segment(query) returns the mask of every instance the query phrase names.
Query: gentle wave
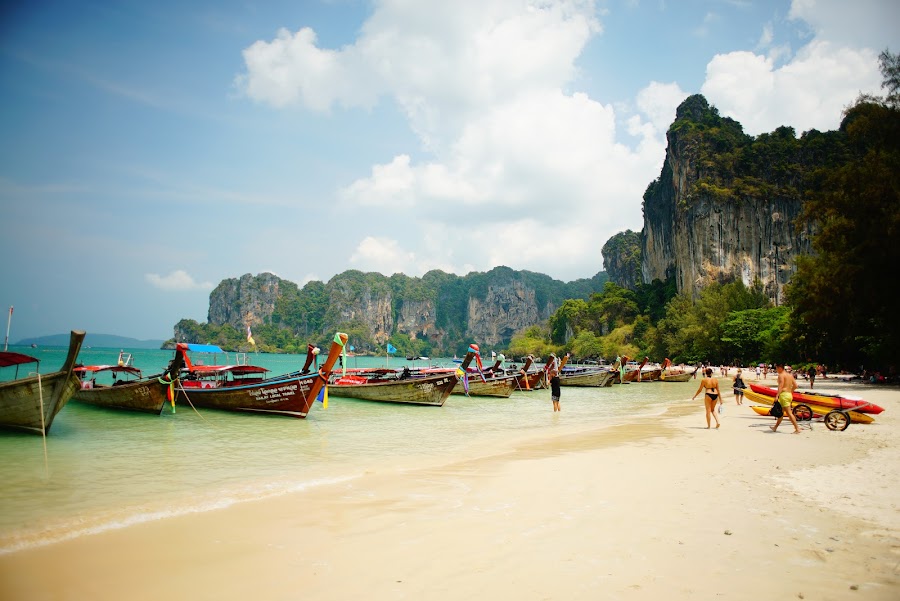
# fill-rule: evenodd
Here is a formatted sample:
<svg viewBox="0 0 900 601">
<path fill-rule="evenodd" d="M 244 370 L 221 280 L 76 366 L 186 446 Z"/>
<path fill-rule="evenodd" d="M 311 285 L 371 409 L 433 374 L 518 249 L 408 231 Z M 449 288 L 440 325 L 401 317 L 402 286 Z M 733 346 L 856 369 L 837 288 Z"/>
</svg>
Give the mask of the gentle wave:
<svg viewBox="0 0 900 601">
<path fill-rule="evenodd" d="M 0 555 L 58 543 L 77 538 L 170 518 L 224 509 L 237 504 L 273 498 L 303 491 L 318 487 L 338 484 L 359 478 L 362 474 L 320 479 L 312 481 L 290 483 L 268 482 L 254 488 L 246 487 L 225 493 L 221 497 L 167 509 L 151 509 L 143 507 L 132 508 L 126 516 L 97 516 L 92 520 L 82 517 L 64 523 L 46 524 L 39 530 L 15 532 L 5 540 L 0 540 Z"/>
</svg>

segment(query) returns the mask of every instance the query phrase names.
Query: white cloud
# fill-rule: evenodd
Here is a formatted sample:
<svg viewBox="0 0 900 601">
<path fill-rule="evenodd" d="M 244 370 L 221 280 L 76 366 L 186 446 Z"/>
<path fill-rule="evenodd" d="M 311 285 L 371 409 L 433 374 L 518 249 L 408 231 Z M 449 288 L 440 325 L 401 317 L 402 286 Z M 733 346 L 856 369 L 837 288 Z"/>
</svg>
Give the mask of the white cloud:
<svg viewBox="0 0 900 601">
<path fill-rule="evenodd" d="M 881 51 L 887 47 L 898 43 L 898 24 L 900 24 L 900 3 L 892 0 L 856 0 L 850 3 L 843 0 L 793 0 L 788 15 L 788 19 L 804 22 L 808 25 L 817 39 L 829 41 L 837 46 L 847 46 Z"/>
<path fill-rule="evenodd" d="M 658 173 L 664 156 L 665 136 L 677 106 L 687 95 L 677 83 L 650 82 L 634 99 L 634 107 L 615 108 L 574 90 L 579 75 L 576 62 L 590 38 L 602 30 L 593 1 L 470 0 L 451 3 L 411 3 L 398 0 L 377 1 L 357 40 L 339 49 L 321 48 L 313 30 L 280 31 L 274 40 L 257 42 L 245 50 L 246 71 L 236 82 L 247 97 L 277 107 L 297 106 L 324 112 L 336 106 L 370 108 L 383 99 L 396 103 L 422 146 L 386 157 L 338 192 L 338 211 L 372 227 L 347 258 L 357 269 L 420 274 L 434 267 L 458 273 L 473 264 L 483 269 L 502 263 L 574 278 L 593 274 L 601 263 L 600 248 L 611 235 L 626 228 L 640 229 L 642 193 Z M 721 112 L 740 121 L 749 133 L 760 133 L 787 124 L 799 130 L 836 128 L 843 108 L 862 90 L 877 91 L 880 79 L 872 50 L 832 43 L 818 34 L 791 57 L 789 45 L 776 43 L 774 25 L 765 25 L 757 47 L 769 56 L 748 51 L 718 55 L 709 62 L 702 91 Z M 822 3 L 794 4 L 791 19 L 804 19 Z M 638 142 L 624 145 L 617 123 Z M 712 12 L 705 14 L 705 27 L 722 17 Z M 479 249 L 463 257 L 454 248 Z"/>
<path fill-rule="evenodd" d="M 757 49 L 764 49 L 769 47 L 774 39 L 774 33 L 773 24 L 770 22 L 765 24 L 759 40 L 757 44 Z"/>
<path fill-rule="evenodd" d="M 881 79 L 877 58 L 879 51 L 896 41 L 897 25 L 900 21 L 900 3 L 875 0 L 847 3 L 840 0 L 793 0 L 787 20 L 809 27 L 804 44 L 792 57 L 789 44 L 771 45 L 775 38 L 770 23 L 765 26 L 757 49 L 769 51 L 767 57 L 747 50 L 717 55 L 707 65 L 706 80 L 701 89 L 711 103 L 718 107 L 721 113 L 740 121 L 747 132 L 754 135 L 772 130 L 781 125 L 793 126 L 799 133 L 814 128 L 821 130 L 836 129 L 840 124 L 843 109 L 854 101 L 861 92 L 879 94 Z"/>
<path fill-rule="evenodd" d="M 145 280 L 155 287 L 165 290 L 176 291 L 203 290 L 211 290 L 215 286 L 210 282 L 196 282 L 193 277 L 183 270 L 175 270 L 164 276 L 153 273 L 145 274 Z"/>
<path fill-rule="evenodd" d="M 338 50 L 318 49 L 314 32 L 306 27 L 294 34 L 282 29 L 272 42 L 257 41 L 243 52 L 247 71 L 235 83 L 250 98 L 280 107 L 298 104 L 316 110 L 326 110 L 334 105 L 371 107 L 379 96 L 391 96 L 402 108 L 414 130 L 427 145 L 440 144 L 483 107 L 528 90 L 559 87 L 576 76 L 574 61 L 590 36 L 601 30 L 591 1 L 573 0 L 549 3 L 514 0 L 491 0 L 442 3 L 411 3 L 399 0 L 379 1 L 356 42 Z"/>
<path fill-rule="evenodd" d="M 371 167 L 370 173 L 339 190 L 340 211 L 372 225 L 373 234 L 361 240 L 348 259 L 357 269 L 420 274 L 434 267 L 459 274 L 500 264 L 544 270 L 562 277 L 587 277 L 600 269 L 602 244 L 619 230 L 641 228 L 641 197 L 648 183 L 657 176 L 664 156 L 664 134 L 685 94 L 676 84 L 651 83 L 638 97 L 636 121 L 629 122 L 629 131 L 639 139 L 635 149 L 618 142 L 616 110 L 570 88 L 578 75 L 575 63 L 589 38 L 602 30 L 592 3 L 581 0 L 556 1 L 486 0 L 449 3 L 410 3 L 391 0 L 378 2 L 355 43 L 334 51 L 317 48 L 313 31 L 281 32 L 272 42 L 257 42 L 245 51 L 246 71 L 238 83 L 249 97 L 278 107 L 293 105 L 324 111 L 336 104 L 370 106 L 380 97 L 393 98 L 429 155 L 414 161 L 412 152 L 399 154 Z M 392 222 L 387 237 L 377 231 L 386 214 Z M 479 249 L 470 255 L 454 254 L 453 248 Z"/>
<path fill-rule="evenodd" d="M 664 134 L 675 118 L 677 106 L 689 95 L 674 82 L 667 84 L 653 81 L 638 93 L 637 104 L 642 113 L 648 117 L 655 130 L 655 134 Z"/>
<path fill-rule="evenodd" d="M 397 240 L 381 237 L 370 237 L 363 238 L 350 256 L 350 263 L 362 271 L 374 271 L 388 275 L 393 273 L 402 272 L 408 275 L 416 271 L 415 266 L 416 257 L 415 253 L 403 250 Z"/>
<path fill-rule="evenodd" d="M 851 103 L 862 91 L 877 92 L 880 85 L 880 75 L 877 65 L 877 54 L 871 50 L 836 47 L 827 41 L 814 40 L 805 46 L 785 65 L 776 68 L 773 59 L 746 51 L 717 55 L 708 63 L 706 80 L 701 91 L 723 114 L 734 118 L 742 124 L 746 132 L 754 135 L 772 130 L 781 125 L 791 125 L 799 132 L 815 128 L 821 130 L 835 129 L 839 125 L 843 108 Z"/>
</svg>

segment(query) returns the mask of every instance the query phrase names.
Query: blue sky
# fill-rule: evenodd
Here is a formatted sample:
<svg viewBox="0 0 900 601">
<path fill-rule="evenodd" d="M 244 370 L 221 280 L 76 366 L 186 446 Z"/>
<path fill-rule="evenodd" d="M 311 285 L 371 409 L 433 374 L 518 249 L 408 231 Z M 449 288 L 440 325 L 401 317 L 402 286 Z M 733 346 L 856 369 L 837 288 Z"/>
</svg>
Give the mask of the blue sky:
<svg viewBox="0 0 900 601">
<path fill-rule="evenodd" d="M 787 124 L 800 131 L 837 128 L 842 110 L 862 92 L 881 93 L 877 54 L 900 39 L 900 2 L 690 0 L 674 1 L 433 0 L 254 2 L 87 1 L 7 2 L 0 10 L 0 200 L 1 306 L 16 306 L 9 340 L 81 329 L 140 338 L 168 338 L 181 317 L 206 321 L 209 291 L 223 279 L 268 271 L 301 284 L 353 269 L 420 276 L 431 268 L 461 274 L 501 265 L 541 272 L 566 282 L 602 271 L 601 246 L 618 231 L 642 228 L 641 195 L 663 165 L 666 130 L 681 99 L 698 92 L 754 135 Z"/>
</svg>

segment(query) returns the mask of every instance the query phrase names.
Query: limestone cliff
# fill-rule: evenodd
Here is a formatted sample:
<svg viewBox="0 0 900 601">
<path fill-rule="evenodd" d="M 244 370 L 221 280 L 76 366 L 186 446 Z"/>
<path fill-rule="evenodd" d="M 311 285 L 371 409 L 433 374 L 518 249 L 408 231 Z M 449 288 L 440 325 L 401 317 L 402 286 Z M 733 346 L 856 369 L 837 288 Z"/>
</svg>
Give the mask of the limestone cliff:
<svg viewBox="0 0 900 601">
<path fill-rule="evenodd" d="M 701 95 L 688 97 L 678 108 L 675 121 L 668 131 L 666 158 L 659 178 L 649 185 L 644 196 L 644 227 L 641 234 L 643 282 L 674 276 L 679 291 L 689 291 L 693 294 L 709 282 L 739 279 L 749 286 L 758 280 L 776 305 L 783 299 L 783 287 L 795 272 L 796 258 L 811 251 L 811 225 L 797 222 L 801 212 L 803 185 L 811 160 L 809 149 L 813 142 L 821 143 L 822 134 L 812 131 L 797 141 L 791 128 L 782 128 L 754 139 L 744 134 L 739 123 L 719 116 Z"/>
<path fill-rule="evenodd" d="M 537 303 L 534 289 L 526 287 L 520 282 L 513 281 L 489 286 L 485 298 L 469 297 L 467 330 L 471 338 L 491 346 L 504 345 L 508 343 L 514 333 L 529 326 L 540 322 L 540 309 Z"/>
<path fill-rule="evenodd" d="M 192 320 L 181 320 L 175 327 L 175 340 L 214 342 L 226 347 L 239 343 L 247 325 L 251 325 L 256 341 L 271 349 L 304 349 L 306 342 L 329 340 L 336 330 L 348 331 L 358 352 L 382 352 L 388 340 L 409 340 L 411 348 L 432 354 L 461 353 L 472 342 L 491 347 L 504 347 L 515 332 L 544 321 L 566 298 L 585 298 L 601 290 L 607 278 L 602 272 L 592 278 L 563 283 L 541 274 L 499 267 L 485 273 L 474 272 L 462 277 L 435 270 L 418 279 L 398 274 L 389 277 L 351 270 L 338 274 L 326 283 L 310 282 L 300 289 L 295 284 L 268 273 L 225 280 L 210 293 L 209 324 L 199 324 Z"/>
<path fill-rule="evenodd" d="M 237 278 L 223 280 L 211 293 L 208 315 L 208 323 L 222 325 L 227 324 L 241 331 L 245 330 L 247 325 L 257 325 L 270 319 L 274 311 L 276 301 L 280 294 L 281 279 L 270 273 L 264 273 L 254 276 L 249 273 Z"/>
</svg>

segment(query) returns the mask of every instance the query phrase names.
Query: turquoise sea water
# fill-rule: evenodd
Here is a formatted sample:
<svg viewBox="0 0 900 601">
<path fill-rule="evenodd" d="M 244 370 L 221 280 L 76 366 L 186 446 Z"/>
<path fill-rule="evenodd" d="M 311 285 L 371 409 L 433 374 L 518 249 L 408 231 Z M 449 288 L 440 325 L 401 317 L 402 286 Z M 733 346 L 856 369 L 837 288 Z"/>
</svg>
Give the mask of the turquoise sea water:
<svg viewBox="0 0 900 601">
<path fill-rule="evenodd" d="M 561 413 L 553 414 L 548 390 L 515 393 L 508 399 L 451 395 L 443 407 L 395 405 L 340 398 L 331 393 L 327 411 L 318 402 L 306 419 L 202 410 L 179 405 L 174 414 L 165 409 L 161 416 L 97 408 L 72 401 L 57 415 L 46 441 L 46 460 L 41 436 L 0 431 L 0 553 L 191 512 L 207 511 L 239 502 L 292 492 L 353 478 L 386 465 L 401 468 L 452 461 L 456 457 L 508 447 L 528 436 L 550 432 L 564 433 L 610 426 L 634 417 L 652 419 L 672 400 L 689 398 L 696 388 L 696 381 L 682 383 L 644 383 L 598 389 L 563 387 Z M 250 360 L 271 370 L 273 376 L 302 367 L 304 355 L 252 354 Z M 146 375 L 163 370 L 172 356 L 172 351 L 126 349 Z M 40 357 L 42 374 L 58 369 L 66 355 L 66 348 L 9 348 Z M 84 364 L 115 363 L 119 349 L 83 349 L 78 360 Z M 385 358 L 348 358 L 348 367 L 384 366 Z M 391 358 L 390 367 L 411 364 L 402 358 Z M 435 363 L 451 365 L 449 358 Z"/>
</svg>

